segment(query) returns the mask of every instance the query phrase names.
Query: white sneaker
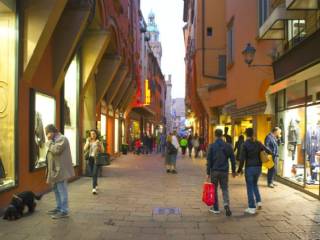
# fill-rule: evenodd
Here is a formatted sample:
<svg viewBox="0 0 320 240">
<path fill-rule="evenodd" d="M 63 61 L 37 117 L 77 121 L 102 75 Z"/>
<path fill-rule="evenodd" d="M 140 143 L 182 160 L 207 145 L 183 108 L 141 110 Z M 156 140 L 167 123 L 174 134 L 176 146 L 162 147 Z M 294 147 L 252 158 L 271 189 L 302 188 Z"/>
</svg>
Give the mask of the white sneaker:
<svg viewBox="0 0 320 240">
<path fill-rule="evenodd" d="M 257 204 L 257 210 L 261 210 L 262 208 L 262 204 L 263 203 L 259 202 Z"/>
<path fill-rule="evenodd" d="M 247 208 L 246 210 L 245 208 L 245 213 L 253 215 L 256 214 L 256 209 L 254 208 Z"/>
<path fill-rule="evenodd" d="M 220 214 L 220 211 L 218 210 L 214 210 L 212 207 L 211 209 L 210 207 L 209 212 L 216 214 Z"/>
<path fill-rule="evenodd" d="M 93 188 L 92 193 L 93 194 L 97 194 L 97 192 L 96 188 Z"/>
</svg>

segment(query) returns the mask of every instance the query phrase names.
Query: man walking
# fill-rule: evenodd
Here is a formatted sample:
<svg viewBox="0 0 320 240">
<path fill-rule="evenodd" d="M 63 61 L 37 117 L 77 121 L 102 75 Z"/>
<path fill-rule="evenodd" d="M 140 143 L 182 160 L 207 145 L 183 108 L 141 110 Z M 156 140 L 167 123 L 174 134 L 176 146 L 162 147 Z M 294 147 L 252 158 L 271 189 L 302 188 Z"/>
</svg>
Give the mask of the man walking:
<svg viewBox="0 0 320 240">
<path fill-rule="evenodd" d="M 224 205 L 226 216 L 231 216 L 232 214 L 230 207 L 229 195 L 228 186 L 229 164 L 229 160 L 230 158 L 232 169 L 232 176 L 235 177 L 236 175 L 236 171 L 235 158 L 233 150 L 231 145 L 227 143 L 223 140 L 223 133 L 221 129 L 216 129 L 215 132 L 216 141 L 210 145 L 208 152 L 207 159 L 207 175 L 208 181 L 211 176 L 211 181 L 215 186 L 215 203 L 213 207 L 209 211 L 215 214 L 220 214 L 218 200 L 218 186 L 220 185 L 221 190 L 222 190 Z"/>
<path fill-rule="evenodd" d="M 48 214 L 52 214 L 53 219 L 65 218 L 69 216 L 68 201 L 67 180 L 75 175 L 74 170 L 72 163 L 71 152 L 69 143 L 67 138 L 60 133 L 54 125 L 51 124 L 45 127 L 45 132 L 48 140 L 47 145 L 48 150 L 46 155 L 47 163 L 47 183 L 52 185 L 56 200 L 57 205 L 55 209 L 48 211 Z"/>
<path fill-rule="evenodd" d="M 268 134 L 265 139 L 265 146 L 272 152 L 272 156 L 274 163 L 274 167 L 269 169 L 268 170 L 267 177 L 267 181 L 268 187 L 273 188 L 275 186 L 273 182 L 275 177 L 277 173 L 277 167 L 279 154 L 278 153 L 278 139 L 280 139 L 281 135 L 281 129 L 278 127 L 274 127 L 271 132 L 271 133 Z"/>
</svg>

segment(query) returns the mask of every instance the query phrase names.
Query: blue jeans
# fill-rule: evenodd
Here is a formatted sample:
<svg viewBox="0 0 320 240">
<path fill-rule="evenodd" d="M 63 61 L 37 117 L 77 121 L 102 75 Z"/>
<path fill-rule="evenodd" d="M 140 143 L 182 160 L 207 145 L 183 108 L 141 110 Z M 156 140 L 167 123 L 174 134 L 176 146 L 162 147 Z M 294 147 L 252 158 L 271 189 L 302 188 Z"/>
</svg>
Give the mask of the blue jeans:
<svg viewBox="0 0 320 240">
<path fill-rule="evenodd" d="M 63 180 L 65 181 L 62 181 L 54 183 L 53 188 L 53 192 L 54 190 L 57 206 L 56 208 L 59 212 L 64 213 L 68 213 L 69 209 L 68 208 L 68 197 L 67 184 L 67 180 Z"/>
<path fill-rule="evenodd" d="M 245 175 L 247 190 L 248 202 L 249 208 L 256 208 L 256 203 L 261 202 L 261 198 L 258 186 L 258 181 L 261 174 L 261 167 L 257 167 L 247 167 L 245 170 Z"/>
<path fill-rule="evenodd" d="M 92 187 L 95 189 L 98 184 L 98 175 L 100 168 L 100 166 L 96 165 L 93 157 L 90 157 L 89 160 L 89 166 L 92 177 Z"/>
<path fill-rule="evenodd" d="M 267 177 L 267 181 L 268 185 L 272 184 L 275 177 L 277 173 L 277 170 L 278 158 L 276 157 L 273 158 L 274 163 L 274 167 L 269 169 L 268 170 Z"/>
</svg>

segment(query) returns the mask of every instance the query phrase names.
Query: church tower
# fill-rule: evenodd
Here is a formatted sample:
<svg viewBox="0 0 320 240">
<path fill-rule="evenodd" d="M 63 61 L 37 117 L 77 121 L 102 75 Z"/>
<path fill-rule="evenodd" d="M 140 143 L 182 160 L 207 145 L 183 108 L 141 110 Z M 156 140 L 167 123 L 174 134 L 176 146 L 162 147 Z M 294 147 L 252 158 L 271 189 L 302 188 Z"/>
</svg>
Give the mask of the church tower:
<svg viewBox="0 0 320 240">
<path fill-rule="evenodd" d="M 150 36 L 150 38 L 149 43 L 154 55 L 157 59 L 159 66 L 161 66 L 162 48 L 161 43 L 159 40 L 159 31 L 156 23 L 155 22 L 155 14 L 151 11 L 149 14 L 148 19 L 147 30 Z"/>
</svg>

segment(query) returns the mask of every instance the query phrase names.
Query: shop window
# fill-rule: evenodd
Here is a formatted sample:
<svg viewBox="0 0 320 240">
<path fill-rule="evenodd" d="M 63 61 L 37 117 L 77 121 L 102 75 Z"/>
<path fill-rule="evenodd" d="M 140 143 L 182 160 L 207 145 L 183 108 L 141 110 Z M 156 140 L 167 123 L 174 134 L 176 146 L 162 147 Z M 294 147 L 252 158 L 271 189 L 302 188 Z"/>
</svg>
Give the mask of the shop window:
<svg viewBox="0 0 320 240">
<path fill-rule="evenodd" d="M 30 148 L 31 169 L 41 168 L 46 166 L 46 155 L 47 151 L 46 144 L 47 139 L 45 133 L 45 127 L 50 124 L 56 125 L 56 101 L 54 97 L 41 93 L 31 89 L 30 96 L 30 120 L 31 124 L 30 135 L 30 142 L 31 150 Z"/>
<path fill-rule="evenodd" d="M 72 162 L 74 166 L 79 164 L 79 159 L 78 155 L 79 149 L 79 144 L 78 137 L 79 139 L 78 131 L 79 127 L 78 125 L 79 121 L 78 117 L 79 101 L 79 64 L 78 59 L 79 58 L 75 57 L 69 66 L 65 77 L 64 86 L 64 106 L 63 117 L 64 135 L 68 138 L 70 146 L 72 158 Z"/>
<path fill-rule="evenodd" d="M 306 183 L 305 185 L 307 190 L 315 194 L 320 194 L 319 190 L 320 172 L 320 104 L 316 105 L 307 107 L 307 122 L 305 142 L 304 146 L 306 162 Z M 319 86 L 319 81 L 318 84 Z"/>
<path fill-rule="evenodd" d="M 277 174 L 282 177 L 299 184 L 304 185 L 305 177 L 305 163 L 303 150 L 304 146 L 303 142 L 305 134 L 305 107 L 301 107 L 283 111 L 278 113 L 278 126 L 281 128 L 282 132 L 281 142 L 279 146 L 279 160 L 277 168 Z"/>
<path fill-rule="evenodd" d="M 315 78 L 313 79 L 308 81 L 308 104 L 315 104 L 320 103 L 320 83 L 319 85 L 320 80 L 319 78 Z"/>
<path fill-rule="evenodd" d="M 11 12 L 2 12 L 0 7 L 0 83 L 0 136 L 1 134 L 0 142 L 0 190 L 2 190 L 15 186 L 16 182 L 16 145 L 17 139 L 15 138 L 16 128 L 16 111 L 15 111 L 17 104 L 17 80 L 16 71 L 17 67 L 16 62 L 17 55 L 16 48 L 16 14 Z"/>
<path fill-rule="evenodd" d="M 219 67 L 217 68 L 219 68 L 218 73 L 219 76 L 226 77 L 226 55 L 219 55 L 218 58 Z"/>
<path fill-rule="evenodd" d="M 305 82 L 300 82 L 302 83 L 296 84 L 286 89 L 286 107 L 288 108 L 292 108 L 302 106 L 306 105 L 305 104 Z"/>
<path fill-rule="evenodd" d="M 115 153 L 119 152 L 119 120 L 117 117 L 115 120 Z"/>
</svg>

